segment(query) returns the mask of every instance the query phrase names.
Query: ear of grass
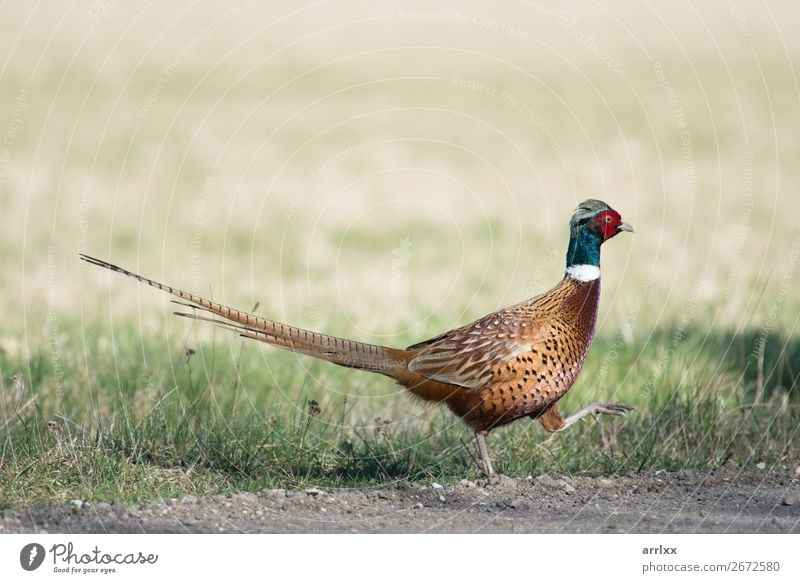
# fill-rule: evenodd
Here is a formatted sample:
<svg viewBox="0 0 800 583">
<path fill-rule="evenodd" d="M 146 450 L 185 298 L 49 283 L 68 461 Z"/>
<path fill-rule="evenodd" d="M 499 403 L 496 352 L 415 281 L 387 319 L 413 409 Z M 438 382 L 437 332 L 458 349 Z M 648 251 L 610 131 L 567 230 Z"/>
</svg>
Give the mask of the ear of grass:
<svg viewBox="0 0 800 583">
<path fill-rule="evenodd" d="M 121 371 L 112 365 L 92 371 L 89 391 L 76 363 L 66 363 L 58 384 L 48 359 L 37 353 L 24 362 L 0 355 L 3 379 L 0 407 L 0 505 L 19 506 L 80 498 L 90 500 L 162 498 L 313 484 L 348 487 L 405 479 L 454 481 L 477 476 L 468 431 L 442 407 L 412 419 L 395 418 L 400 405 L 420 411 L 400 395 L 390 399 L 397 409 L 367 406 L 371 400 L 356 396 L 329 396 L 312 378 L 333 386 L 351 386 L 353 372 L 318 364 L 286 376 L 288 385 L 279 390 L 264 385 L 263 363 L 256 353 L 246 354 L 239 365 L 236 351 L 228 361 L 217 354 L 213 373 L 199 362 L 212 348 L 200 345 L 193 370 L 177 350 L 174 377 L 159 376 L 130 361 Z M 762 358 L 746 358 L 758 336 L 750 333 L 740 336 L 690 334 L 667 359 L 668 334 L 640 346 L 625 346 L 599 337 L 579 382 L 561 404 L 565 413 L 593 400 L 610 398 L 632 402 L 638 409 L 624 418 L 589 419 L 562 434 L 546 435 L 536 422 L 519 421 L 490 435 L 489 444 L 498 471 L 517 476 L 542 473 L 593 474 L 661 469 L 712 468 L 724 463 L 788 464 L 800 460 L 798 385 L 800 341 L 775 334 L 768 336 Z M 150 371 L 167 364 L 155 345 L 146 349 Z M 284 370 L 298 365 L 295 355 L 271 353 Z M 241 382 L 240 403 L 233 409 L 236 382 Z M 319 411 L 308 408 L 309 398 L 321 402 Z M 375 387 L 385 388 L 385 381 L 367 376 Z M 603 357 L 617 351 L 613 361 Z"/>
</svg>

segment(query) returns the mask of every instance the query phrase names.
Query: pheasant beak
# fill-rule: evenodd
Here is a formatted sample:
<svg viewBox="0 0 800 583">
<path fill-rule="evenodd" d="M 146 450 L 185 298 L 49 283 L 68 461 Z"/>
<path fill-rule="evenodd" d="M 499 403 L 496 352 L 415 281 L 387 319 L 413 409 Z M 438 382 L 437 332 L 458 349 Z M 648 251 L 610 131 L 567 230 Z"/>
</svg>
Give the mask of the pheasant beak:
<svg viewBox="0 0 800 583">
<path fill-rule="evenodd" d="M 624 231 L 634 233 L 634 229 L 633 228 L 630 224 L 623 222 L 617 227 L 617 232 Z"/>
</svg>

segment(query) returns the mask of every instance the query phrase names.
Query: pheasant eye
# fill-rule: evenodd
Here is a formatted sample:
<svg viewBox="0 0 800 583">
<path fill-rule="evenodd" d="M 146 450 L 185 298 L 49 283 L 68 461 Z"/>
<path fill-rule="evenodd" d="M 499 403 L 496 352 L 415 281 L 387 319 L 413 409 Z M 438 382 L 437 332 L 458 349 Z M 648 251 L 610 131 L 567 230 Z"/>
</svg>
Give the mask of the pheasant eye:
<svg viewBox="0 0 800 583">
<path fill-rule="evenodd" d="M 606 215 L 605 218 L 605 222 L 607 223 L 611 223 L 612 221 L 613 220 L 611 215 Z"/>
</svg>

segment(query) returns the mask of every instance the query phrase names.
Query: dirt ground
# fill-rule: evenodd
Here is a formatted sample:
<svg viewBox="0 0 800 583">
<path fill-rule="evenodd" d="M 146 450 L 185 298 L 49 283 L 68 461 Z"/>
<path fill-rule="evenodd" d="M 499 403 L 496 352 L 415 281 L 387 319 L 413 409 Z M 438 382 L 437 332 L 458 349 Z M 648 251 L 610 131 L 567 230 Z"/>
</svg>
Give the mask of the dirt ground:
<svg viewBox="0 0 800 583">
<path fill-rule="evenodd" d="M 311 488 L 295 491 L 281 489 L 201 498 L 190 496 L 179 499 L 144 502 L 140 504 L 91 503 L 74 500 L 67 505 L 2 511 L 0 532 L 11 533 L 357 533 L 466 533 L 470 532 L 569 533 L 698 533 L 800 533 L 800 467 L 785 468 L 721 469 L 710 471 L 685 470 L 675 473 L 660 472 L 595 478 L 570 478 L 547 475 L 517 479 L 501 476 L 488 483 L 463 480 L 457 484 L 415 483 L 401 482 L 374 489 L 358 490 Z"/>
</svg>

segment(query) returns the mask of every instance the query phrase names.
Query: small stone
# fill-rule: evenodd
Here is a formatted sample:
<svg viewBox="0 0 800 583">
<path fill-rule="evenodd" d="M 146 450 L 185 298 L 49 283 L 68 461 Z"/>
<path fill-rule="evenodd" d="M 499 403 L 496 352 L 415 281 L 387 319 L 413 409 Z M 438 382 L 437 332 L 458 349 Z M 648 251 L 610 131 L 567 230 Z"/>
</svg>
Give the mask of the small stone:
<svg viewBox="0 0 800 583">
<path fill-rule="evenodd" d="M 555 481 L 546 474 L 544 474 L 536 478 L 537 483 L 547 488 L 551 488 L 555 485 Z"/>
<path fill-rule="evenodd" d="M 418 509 L 422 509 L 424 506 L 421 502 L 414 504 L 413 508 Z"/>
<path fill-rule="evenodd" d="M 762 470 L 766 469 L 766 463 L 762 462 L 761 462 L 757 464 L 756 465 L 757 469 Z"/>
<path fill-rule="evenodd" d="M 786 496 L 782 501 L 781 505 L 788 506 L 793 506 L 797 504 L 797 499 L 793 496 Z"/>
<path fill-rule="evenodd" d="M 307 488 L 305 491 L 306 495 L 314 497 L 324 494 L 323 490 L 320 489 L 316 487 L 310 487 L 312 488 Z"/>
<path fill-rule="evenodd" d="M 438 498 L 441 502 L 445 502 L 446 501 L 445 497 L 441 494 L 440 495 L 439 493 Z"/>
<path fill-rule="evenodd" d="M 565 492 L 570 493 L 574 492 L 575 488 L 564 479 L 554 479 L 545 474 L 537 478 L 537 483 L 547 488 L 558 489 L 564 490 Z"/>
<path fill-rule="evenodd" d="M 408 480 L 402 479 L 401 480 L 400 479 L 395 487 L 399 490 L 407 490 L 411 488 L 412 484 Z"/>
<path fill-rule="evenodd" d="M 800 477 L 800 464 L 794 467 L 794 475 Z"/>
<path fill-rule="evenodd" d="M 496 474 L 489 479 L 489 485 L 495 486 L 506 487 L 510 487 L 515 488 L 518 484 L 517 480 L 503 474 Z"/>
<path fill-rule="evenodd" d="M 15 511 L 11 510 L 6 510 L 1 512 L 0 511 L 0 516 L 7 521 L 16 523 L 20 522 L 19 516 Z"/>
<path fill-rule="evenodd" d="M 95 507 L 97 512 L 111 512 L 112 510 L 112 505 L 107 502 L 99 502 Z"/>
<path fill-rule="evenodd" d="M 518 480 L 514 478 L 500 474 L 500 482 L 502 486 L 512 487 L 516 488 L 518 485 Z"/>
<path fill-rule="evenodd" d="M 76 499 L 72 499 L 74 500 L 70 500 L 69 505 L 73 510 L 79 510 L 84 506 L 84 502 L 82 500 Z"/>
<path fill-rule="evenodd" d="M 433 482 L 432 484 L 432 488 L 437 491 L 440 491 L 444 489 L 444 486 L 436 482 Z"/>
<path fill-rule="evenodd" d="M 466 479 L 463 479 L 458 482 L 459 487 L 460 486 L 466 488 L 472 488 L 477 487 L 475 483 L 471 481 Z"/>
</svg>

